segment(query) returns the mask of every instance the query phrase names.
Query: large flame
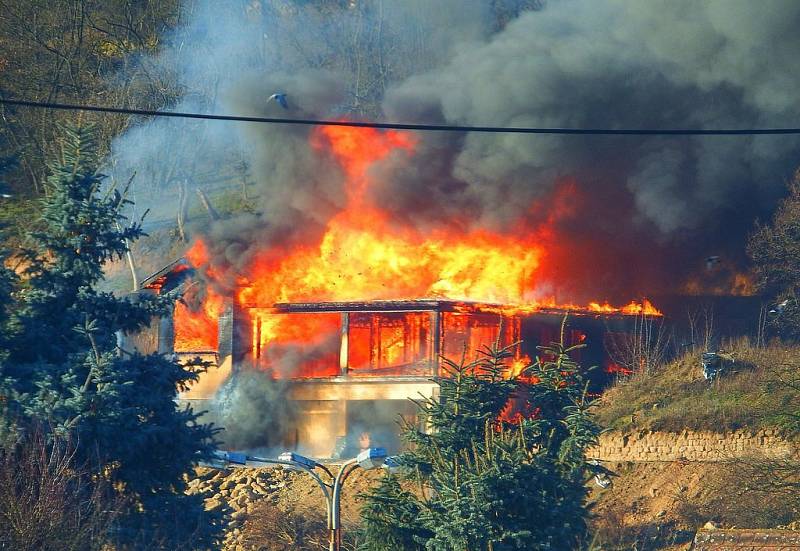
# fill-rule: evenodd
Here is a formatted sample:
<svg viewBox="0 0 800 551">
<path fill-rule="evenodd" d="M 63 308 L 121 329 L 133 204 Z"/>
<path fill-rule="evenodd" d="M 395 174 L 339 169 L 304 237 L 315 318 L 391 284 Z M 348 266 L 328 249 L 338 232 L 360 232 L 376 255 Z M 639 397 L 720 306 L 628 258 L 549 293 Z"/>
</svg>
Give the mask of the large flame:
<svg viewBox="0 0 800 551">
<path fill-rule="evenodd" d="M 547 261 L 547 247 L 555 239 L 552 228 L 554 219 L 568 209 L 570 185 L 561 186 L 547 204 L 545 220 L 538 228 L 502 233 L 481 229 L 448 232 L 444 230 L 423 231 L 413 227 L 401 226 L 370 200 L 370 190 L 380 184 L 371 169 L 388 155 L 412 156 L 416 143 L 411 134 L 393 131 L 327 126 L 312 133 L 311 146 L 329 151 L 338 162 L 346 178 L 346 204 L 329 222 L 318 242 L 281 252 L 267 247 L 254 259 L 245 274 L 238 274 L 241 284 L 237 299 L 244 306 L 268 307 L 280 302 L 440 298 L 504 304 L 508 314 L 516 310 L 532 311 L 557 307 L 575 311 L 630 314 L 659 314 L 648 301 L 634 302 L 621 308 L 597 301 L 584 306 L 559 304 L 555 299 L 542 296 L 543 269 Z M 263 317 L 257 320 L 260 327 L 257 346 L 278 342 L 282 335 L 295 335 L 297 327 L 290 331 L 288 324 L 299 321 L 276 317 L 268 321 Z M 194 266 L 202 267 L 213 280 L 215 267 L 210 265 L 205 243 L 197 239 L 187 257 Z M 191 316 L 192 312 L 186 309 L 176 313 L 176 317 Z M 212 292 L 208 302 L 222 303 Z M 542 210 L 545 206 L 535 205 L 531 208 Z M 213 314 L 205 307 L 203 315 Z"/>
<path fill-rule="evenodd" d="M 208 291 L 205 297 L 197 303 L 191 303 L 186 299 L 176 302 L 175 306 L 173 326 L 175 338 L 173 349 L 178 352 L 216 351 L 218 348 L 218 320 L 223 311 L 224 302 L 223 297 L 212 291 Z"/>
</svg>

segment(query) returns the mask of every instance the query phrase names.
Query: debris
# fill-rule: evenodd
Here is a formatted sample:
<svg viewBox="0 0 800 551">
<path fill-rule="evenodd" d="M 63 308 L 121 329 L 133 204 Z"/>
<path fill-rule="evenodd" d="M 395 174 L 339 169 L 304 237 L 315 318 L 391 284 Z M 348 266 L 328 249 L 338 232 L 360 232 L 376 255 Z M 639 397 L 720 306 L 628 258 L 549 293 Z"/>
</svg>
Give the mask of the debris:
<svg viewBox="0 0 800 551">
<path fill-rule="evenodd" d="M 274 101 L 279 104 L 283 108 L 288 110 L 287 94 L 278 92 L 280 93 L 275 93 L 270 96 L 267 101 Z"/>
<path fill-rule="evenodd" d="M 788 305 L 790 301 L 788 298 L 775 305 L 776 306 L 767 313 L 774 315 L 778 315 L 782 314 L 785 309 Z"/>
<path fill-rule="evenodd" d="M 605 489 L 611 485 L 612 481 L 607 475 L 603 474 L 596 474 L 594 478 L 595 484 L 601 488 Z"/>
<path fill-rule="evenodd" d="M 719 529 L 719 526 L 712 521 L 709 521 L 704 524 L 703 529 L 708 530 L 714 530 Z"/>
<path fill-rule="evenodd" d="M 590 466 L 589 470 L 595 473 L 594 481 L 597 486 L 604 489 L 610 486 L 612 482 L 611 478 L 609 476 L 612 472 L 601 465 L 600 461 L 596 459 L 592 459 L 586 463 Z"/>
<path fill-rule="evenodd" d="M 731 365 L 735 363 L 735 359 L 733 355 L 720 350 L 716 352 L 703 352 L 701 359 L 702 372 L 705 380 L 713 381 L 719 375 L 729 370 Z"/>
</svg>

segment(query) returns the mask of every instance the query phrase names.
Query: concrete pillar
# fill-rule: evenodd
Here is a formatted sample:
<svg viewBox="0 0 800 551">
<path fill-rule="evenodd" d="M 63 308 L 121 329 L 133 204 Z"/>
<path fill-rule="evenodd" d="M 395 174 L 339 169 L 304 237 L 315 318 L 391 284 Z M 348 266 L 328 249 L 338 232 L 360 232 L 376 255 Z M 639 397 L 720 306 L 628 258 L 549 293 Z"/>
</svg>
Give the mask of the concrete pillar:
<svg viewBox="0 0 800 551">
<path fill-rule="evenodd" d="M 218 323 L 219 339 L 218 355 L 220 365 L 230 360 L 234 372 L 243 367 L 254 367 L 253 347 L 254 343 L 253 326 L 249 309 L 243 308 L 232 299 L 227 299 Z"/>
</svg>

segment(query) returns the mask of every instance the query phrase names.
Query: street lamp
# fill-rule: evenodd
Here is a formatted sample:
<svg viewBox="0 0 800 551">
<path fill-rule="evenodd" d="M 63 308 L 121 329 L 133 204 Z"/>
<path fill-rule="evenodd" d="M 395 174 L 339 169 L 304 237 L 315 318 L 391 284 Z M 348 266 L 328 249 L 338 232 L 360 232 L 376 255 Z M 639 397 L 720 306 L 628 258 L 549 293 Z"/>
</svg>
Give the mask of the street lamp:
<svg viewBox="0 0 800 551">
<path fill-rule="evenodd" d="M 301 470 L 309 474 L 321 489 L 325 498 L 327 510 L 327 523 L 330 535 L 329 542 L 329 551 L 339 551 L 341 547 L 340 506 L 341 490 L 347 477 L 358 467 L 368 470 L 382 467 L 387 457 L 387 451 L 383 448 L 370 448 L 359 453 L 357 457 L 344 462 L 335 476 L 326 466 L 314 460 L 293 452 L 282 452 L 277 459 L 256 457 L 236 452 L 217 451 L 213 452 L 212 466 L 222 466 L 229 465 L 240 467 L 255 463 L 282 465 Z M 322 469 L 331 478 L 333 483 L 326 483 L 314 470 L 318 468 Z"/>
<path fill-rule="evenodd" d="M 370 448 L 359 453 L 357 457 L 346 461 L 342 464 L 334 480 L 333 488 L 332 520 L 331 533 L 332 540 L 330 547 L 330 551 L 339 551 L 341 547 L 340 504 L 341 489 L 346 479 L 356 468 L 360 467 L 366 470 L 370 470 L 382 467 L 384 462 L 387 457 L 387 451 L 383 448 Z"/>
</svg>

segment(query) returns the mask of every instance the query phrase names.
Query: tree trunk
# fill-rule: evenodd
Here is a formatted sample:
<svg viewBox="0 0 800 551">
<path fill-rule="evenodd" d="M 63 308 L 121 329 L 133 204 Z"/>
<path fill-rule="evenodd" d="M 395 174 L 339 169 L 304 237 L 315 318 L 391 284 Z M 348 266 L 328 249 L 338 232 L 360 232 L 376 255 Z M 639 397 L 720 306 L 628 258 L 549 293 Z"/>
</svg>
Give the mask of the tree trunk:
<svg viewBox="0 0 800 551">
<path fill-rule="evenodd" d="M 185 178 L 180 180 L 179 187 L 179 200 L 177 218 L 178 231 L 180 239 L 184 242 L 188 241 L 185 229 L 185 224 L 188 217 L 188 199 L 187 182 Z"/>
<path fill-rule="evenodd" d="M 218 212 L 212 206 L 209 199 L 205 193 L 202 189 L 197 189 L 196 192 L 198 195 L 202 204 L 207 211 L 212 221 L 216 221 L 220 219 Z"/>
<path fill-rule="evenodd" d="M 139 290 L 139 281 L 135 265 L 135 260 L 132 253 L 131 246 L 130 242 L 125 238 L 126 253 L 125 251 L 126 260 L 130 270 L 132 277 L 132 292 L 135 292 Z M 116 226 L 121 233 L 123 230 L 121 224 L 117 223 Z"/>
</svg>

